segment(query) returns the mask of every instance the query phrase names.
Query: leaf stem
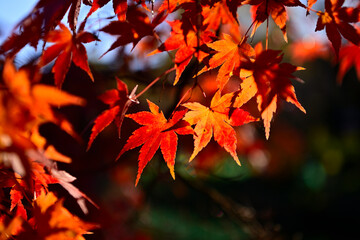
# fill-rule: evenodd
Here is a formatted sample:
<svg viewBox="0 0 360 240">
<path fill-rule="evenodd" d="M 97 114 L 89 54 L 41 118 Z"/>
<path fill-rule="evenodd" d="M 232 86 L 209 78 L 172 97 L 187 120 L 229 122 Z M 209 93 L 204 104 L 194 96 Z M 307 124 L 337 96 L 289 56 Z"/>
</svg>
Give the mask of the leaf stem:
<svg viewBox="0 0 360 240">
<path fill-rule="evenodd" d="M 269 17 L 268 15 L 267 19 L 266 23 L 267 21 L 266 30 L 266 43 L 265 50 L 268 50 L 269 40 Z"/>
<path fill-rule="evenodd" d="M 311 11 L 317 13 L 322 11 L 315 10 L 311 8 L 304 6 L 306 5 L 300 4 L 302 5 L 298 5 L 301 7 L 307 10 L 307 11 Z"/>
<path fill-rule="evenodd" d="M 244 36 L 247 36 L 250 30 L 254 24 L 255 22 L 255 20 L 254 20 L 249 27 L 245 33 Z"/>
<path fill-rule="evenodd" d="M 268 50 L 269 40 L 269 20 L 268 5 L 268 1 L 266 1 L 266 12 L 267 16 L 266 23 L 267 21 L 266 30 L 266 44 L 265 49 Z"/>
</svg>

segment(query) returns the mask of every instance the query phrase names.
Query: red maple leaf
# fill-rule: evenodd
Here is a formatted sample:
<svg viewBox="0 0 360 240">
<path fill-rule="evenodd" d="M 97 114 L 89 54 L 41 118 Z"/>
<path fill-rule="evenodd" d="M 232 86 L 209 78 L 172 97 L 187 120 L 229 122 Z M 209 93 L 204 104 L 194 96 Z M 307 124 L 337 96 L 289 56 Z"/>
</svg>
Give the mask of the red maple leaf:
<svg viewBox="0 0 360 240">
<path fill-rule="evenodd" d="M 181 21 L 177 20 L 169 23 L 172 28 L 171 35 L 164 43 L 160 45 L 158 49 L 150 54 L 154 54 L 165 51 L 169 51 L 178 49 L 175 55 L 174 61 L 176 70 L 176 76 L 174 81 L 174 85 L 176 85 L 186 67 L 190 62 L 194 54 L 200 62 L 205 58 L 208 54 L 200 50 L 201 45 L 208 43 L 215 39 L 215 35 L 210 31 L 201 28 L 200 35 L 196 34 L 196 30 L 192 30 L 188 29 L 186 35 L 184 32 Z"/>
<path fill-rule="evenodd" d="M 10 191 L 10 196 L 11 202 L 10 211 L 11 211 L 16 207 L 17 207 L 16 211 L 16 215 L 19 216 L 20 216 L 24 219 L 27 220 L 27 213 L 22 202 L 23 197 L 24 199 L 23 191 L 22 187 L 17 184 L 15 185 L 14 185 Z"/>
<path fill-rule="evenodd" d="M 209 108 L 196 102 L 186 103 L 182 105 L 191 110 L 185 114 L 183 119 L 192 125 L 196 125 L 194 129 L 194 150 L 189 161 L 192 161 L 201 150 L 208 145 L 213 135 L 216 142 L 228 152 L 229 152 L 236 162 L 237 164 L 241 165 L 236 152 L 237 142 L 236 133 L 232 126 L 238 126 L 257 120 L 247 112 L 239 108 L 233 109 L 230 108 L 231 104 L 231 100 L 233 97 L 233 93 L 226 94 L 221 97 L 220 95 L 220 91 L 217 91 L 212 100 Z"/>
<path fill-rule="evenodd" d="M 132 7 L 128 7 L 127 12 L 126 20 L 118 21 L 113 21 L 103 28 L 99 30 L 112 35 L 119 36 L 115 42 L 111 46 L 103 55 L 112 50 L 118 47 L 128 45 L 126 44 L 132 43 L 134 48 L 140 40 L 146 36 L 154 36 L 154 30 L 160 23 L 164 21 L 165 17 L 164 12 L 159 13 L 151 21 L 145 12 L 134 6 L 130 6 Z"/>
<path fill-rule="evenodd" d="M 338 73 L 336 78 L 338 83 L 342 83 L 343 78 L 346 72 L 349 71 L 353 65 L 355 69 L 357 74 L 357 77 L 360 81 L 360 46 L 352 45 L 354 44 L 350 44 L 340 49 L 339 60 L 339 68 Z"/>
<path fill-rule="evenodd" d="M 24 198 L 24 195 L 30 192 L 34 197 L 39 196 L 41 191 L 48 191 L 48 184 L 58 183 L 58 180 L 45 172 L 44 167 L 38 163 L 34 162 L 31 162 L 31 170 L 25 174 L 29 175 L 30 182 L 27 182 L 25 178 L 21 177 L 18 173 L 12 174 L 7 172 L 3 170 L 5 175 L 4 178 L 5 182 L 1 178 L 1 187 L 5 188 L 10 186 L 10 197 L 11 201 L 10 212 L 16 207 L 16 215 L 20 216 L 27 221 L 27 213 L 22 202 Z M 28 196 L 25 198 L 29 200 Z"/>
<path fill-rule="evenodd" d="M 193 133 L 193 130 L 187 122 L 181 120 L 186 112 L 185 110 L 175 112 L 169 120 L 165 118 L 162 112 L 159 112 L 159 107 L 153 103 L 147 100 L 149 106 L 150 112 L 144 112 L 146 111 L 125 115 L 143 126 L 134 131 L 121 151 L 118 156 L 117 159 L 125 152 L 141 145 L 143 145 L 140 150 L 138 168 L 138 172 L 135 185 L 136 186 L 147 163 L 151 160 L 160 146 L 161 152 L 173 178 L 175 179 L 174 166 L 178 139 L 177 134 L 184 135 Z"/>
<path fill-rule="evenodd" d="M 240 75 L 243 79 L 241 86 L 242 90 L 238 96 L 234 104 L 236 107 L 240 107 L 255 95 L 257 96 L 258 108 L 261 113 L 261 116 L 264 122 L 266 138 L 269 138 L 270 130 L 270 123 L 277 108 L 277 99 L 282 98 L 298 107 L 302 111 L 306 113 L 305 109 L 299 103 L 295 94 L 295 90 L 289 79 L 294 78 L 293 73 L 297 70 L 302 70 L 303 68 L 292 65 L 288 63 L 279 63 L 282 61 L 283 55 L 279 55 L 282 51 L 268 50 L 263 51 L 261 45 L 257 45 L 255 49 L 256 51 L 256 56 L 255 60 L 249 60 L 247 64 L 244 64 L 244 69 L 241 70 Z"/>
<path fill-rule="evenodd" d="M 116 78 L 117 82 L 117 89 L 109 90 L 99 96 L 99 99 L 110 107 L 110 108 L 102 113 L 96 118 L 94 126 L 93 126 L 91 135 L 89 140 L 87 149 L 89 149 L 97 135 L 106 127 L 112 122 L 115 121 L 116 125 L 118 129 L 118 134 L 120 138 L 121 127 L 125 114 L 132 102 L 139 103 L 135 97 L 135 93 L 137 86 L 135 87 L 130 95 L 128 95 L 128 89 L 126 84 L 120 80 L 121 79 Z"/>
<path fill-rule="evenodd" d="M 60 89 L 70 66 L 72 60 L 77 66 L 86 71 L 90 78 L 94 80 L 90 69 L 88 63 L 86 50 L 83 43 L 86 43 L 99 40 L 96 36 L 88 32 L 82 31 L 73 36 L 69 30 L 64 24 L 60 24 L 60 29 L 52 31 L 46 36 L 45 40 L 48 42 L 56 43 L 46 49 L 40 59 L 39 63 L 40 67 L 44 66 L 48 64 L 57 57 L 57 58 L 51 72 L 54 72 L 55 84 Z"/>
<path fill-rule="evenodd" d="M 315 31 L 323 30 L 325 27 L 327 36 L 331 43 L 338 58 L 339 56 L 339 51 L 341 44 L 341 35 L 351 42 L 356 45 L 360 45 L 360 33 L 351 25 L 348 23 L 355 22 L 360 22 L 360 7 L 353 8 L 349 7 L 341 7 L 345 0 L 325 0 L 325 12 L 318 12 L 319 17 L 317 23 Z"/>
<path fill-rule="evenodd" d="M 59 0 L 55 1 L 47 0 L 40 0 L 33 9 L 30 14 L 25 17 L 17 26 L 19 33 L 14 32 L 1 46 L 0 53 L 11 51 L 7 56 L 13 56 L 26 45 L 29 44 L 36 48 L 38 41 L 57 26 L 68 10 L 70 8 L 68 16 L 68 22 L 72 30 L 75 31 L 78 16 L 82 0 Z M 83 0 L 84 4 L 90 5 L 89 0 Z"/>
</svg>

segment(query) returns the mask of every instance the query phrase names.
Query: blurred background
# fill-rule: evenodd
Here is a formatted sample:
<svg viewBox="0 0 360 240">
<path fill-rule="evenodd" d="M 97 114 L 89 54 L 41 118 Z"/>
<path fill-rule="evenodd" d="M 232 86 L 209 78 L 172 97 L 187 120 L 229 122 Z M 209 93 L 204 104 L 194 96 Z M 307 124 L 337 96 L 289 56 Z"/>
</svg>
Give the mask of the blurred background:
<svg viewBox="0 0 360 240">
<path fill-rule="evenodd" d="M 95 97 L 107 90 L 116 87 L 115 75 L 127 83 L 130 91 L 137 83 L 141 90 L 163 72 L 171 67 L 171 60 L 166 54 L 155 58 L 146 57 L 148 48 L 156 48 L 156 42 L 150 39 L 140 42 L 133 52 L 126 48 L 112 51 L 99 61 L 98 57 L 111 45 L 112 38 L 103 33 L 97 33 L 102 41 L 87 47 L 95 83 L 91 82 L 85 72 L 72 65 L 63 85 L 63 89 L 88 100 L 86 107 L 67 107 L 59 110 L 70 120 L 84 141 L 76 141 L 52 124 L 43 124 L 41 134 L 61 152 L 73 159 L 73 164 L 58 164 L 77 178 L 75 184 L 99 205 L 100 209 L 90 206 L 90 214 L 85 216 L 66 191 L 57 186 L 49 187 L 65 199 L 65 207 L 85 220 L 98 223 L 102 226 L 85 239 L 230 239 L 314 239 L 358 239 L 358 228 L 360 221 L 360 83 L 353 68 L 346 74 L 341 85 L 336 83 L 336 77 L 339 67 L 322 33 L 314 33 L 316 18 L 308 17 L 312 29 L 300 29 L 296 11 L 288 24 L 290 44 L 284 44 L 280 30 L 270 24 L 270 46 L 275 49 L 282 49 L 286 55 L 284 61 L 303 66 L 307 70 L 296 73 L 304 82 L 293 81 L 298 99 L 307 111 L 306 115 L 290 104 L 282 102 L 272 124 L 269 140 L 265 140 L 264 127 L 260 122 L 245 125 L 238 128 L 238 152 L 242 166 L 237 166 L 230 155 L 212 141 L 191 163 L 187 162 L 193 150 L 192 136 L 180 136 L 175 168 L 176 180 L 172 179 L 162 157 L 158 152 L 145 169 L 138 186 L 134 187 L 137 168 L 138 148 L 128 152 L 115 162 L 116 157 L 129 136 L 139 126 L 129 118 L 124 120 L 121 139 L 118 139 L 115 124 L 110 125 L 97 137 L 91 149 L 86 153 L 86 146 L 94 119 L 108 107 Z M 166 76 L 140 98 L 140 105 L 133 105 L 128 112 L 148 110 L 145 98 L 159 105 L 167 117 L 186 90 L 193 85 L 191 77 L 198 64 L 193 61 L 177 86 L 172 88 L 173 74 Z M 1 42 L 8 36 L 16 23 L 29 12 L 35 1 L 8 1 L 0 11 L 0 36 Z M 206 104 L 216 90 L 216 71 L 201 75 L 199 82 L 209 97 L 204 97 L 199 89 L 194 90 L 189 101 L 199 101 Z M 30 48 L 22 51 L 15 60 L 19 67 L 39 58 L 39 53 Z M 112 14 L 111 6 L 106 10 L 92 19 L 95 30 L 106 24 L 103 19 Z M 43 83 L 54 84 L 50 66 L 43 70 Z M 238 86 L 239 81 L 234 76 L 228 88 Z M 253 42 L 262 41 L 262 29 L 254 38 Z M 252 101 L 246 107 L 252 112 L 256 102 Z"/>
</svg>

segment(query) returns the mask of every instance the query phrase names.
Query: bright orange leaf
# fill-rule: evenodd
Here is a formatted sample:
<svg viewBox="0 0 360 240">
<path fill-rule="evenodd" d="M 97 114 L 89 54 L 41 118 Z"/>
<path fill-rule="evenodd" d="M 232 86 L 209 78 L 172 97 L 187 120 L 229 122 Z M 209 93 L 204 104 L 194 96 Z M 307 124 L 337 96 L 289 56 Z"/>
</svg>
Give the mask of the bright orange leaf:
<svg viewBox="0 0 360 240">
<path fill-rule="evenodd" d="M 254 49 L 248 44 L 246 42 L 246 37 L 241 40 L 240 42 L 236 43 L 230 35 L 224 34 L 223 39 L 207 44 L 207 46 L 217 51 L 212 57 L 209 61 L 207 65 L 197 74 L 199 75 L 204 72 L 208 71 L 221 65 L 216 80 L 218 84 L 219 89 L 222 90 L 232 75 L 239 75 L 241 63 L 250 57 L 254 57 L 255 53 Z"/>
<path fill-rule="evenodd" d="M 17 128 L 26 128 L 30 131 L 33 127 L 38 126 L 42 123 L 49 121 L 59 125 L 59 126 L 73 136 L 77 135 L 73 131 L 70 123 L 63 119 L 59 118 L 53 111 L 52 107 L 59 107 L 69 105 L 84 105 L 85 101 L 81 98 L 62 91 L 54 87 L 42 84 L 31 84 L 29 77 L 29 73 L 24 69 L 16 70 L 11 60 L 7 60 L 4 65 L 3 76 L 4 82 L 8 90 L 8 98 L 6 108 L 11 109 L 4 118 L 7 125 L 16 125 Z"/>
<path fill-rule="evenodd" d="M 239 28 L 239 27 L 236 10 L 235 12 L 231 11 L 238 8 L 237 3 L 234 7 L 230 2 L 232 1 L 226 0 L 222 0 L 218 2 L 217 2 L 212 6 L 204 6 L 202 12 L 202 14 L 204 18 L 203 24 L 206 25 L 209 30 L 217 31 L 222 24 L 228 24 L 233 31 L 239 35 L 240 35 Z M 231 5 L 233 9 L 230 9 Z"/>
<path fill-rule="evenodd" d="M 231 102 L 233 96 L 232 92 L 221 97 L 219 90 L 214 96 L 211 102 L 210 108 L 204 106 L 196 102 L 182 104 L 187 108 L 191 110 L 185 114 L 183 119 L 192 125 L 196 125 L 194 129 L 194 150 L 189 160 L 192 161 L 201 150 L 208 145 L 213 135 L 216 142 L 228 152 L 233 157 L 237 164 L 241 165 L 236 152 L 237 142 L 236 133 L 232 126 L 238 126 L 257 120 L 247 112 L 239 108 L 233 109 L 230 108 Z"/>
<path fill-rule="evenodd" d="M 27 233 L 28 237 L 32 239 L 69 239 L 84 240 L 83 234 L 89 234 L 89 230 L 97 228 L 96 224 L 86 223 L 76 216 L 70 213 L 67 209 L 63 207 L 63 200 L 58 200 L 56 196 L 51 192 L 47 193 L 43 192 L 34 202 L 34 220 L 36 224 L 34 229 L 37 231 Z"/>
</svg>

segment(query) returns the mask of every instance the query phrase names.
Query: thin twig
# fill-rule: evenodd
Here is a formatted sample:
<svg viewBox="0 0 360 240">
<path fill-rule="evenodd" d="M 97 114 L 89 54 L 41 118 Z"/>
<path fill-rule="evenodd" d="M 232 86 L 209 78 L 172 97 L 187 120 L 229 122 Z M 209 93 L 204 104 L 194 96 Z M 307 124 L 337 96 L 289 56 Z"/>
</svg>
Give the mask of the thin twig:
<svg viewBox="0 0 360 240">
<path fill-rule="evenodd" d="M 175 67 L 172 68 L 164 72 L 159 76 L 155 79 L 148 85 L 139 93 L 135 96 L 135 99 L 137 99 L 142 95 L 152 86 L 158 81 L 165 75 L 166 75 L 176 69 L 175 68 Z"/>
</svg>

